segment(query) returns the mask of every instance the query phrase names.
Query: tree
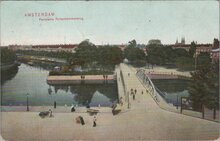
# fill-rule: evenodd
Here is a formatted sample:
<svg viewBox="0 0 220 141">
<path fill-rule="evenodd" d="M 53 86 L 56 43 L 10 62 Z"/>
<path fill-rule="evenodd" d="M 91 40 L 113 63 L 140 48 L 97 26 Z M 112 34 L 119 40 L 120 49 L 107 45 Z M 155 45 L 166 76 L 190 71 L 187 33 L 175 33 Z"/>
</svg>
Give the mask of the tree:
<svg viewBox="0 0 220 141">
<path fill-rule="evenodd" d="M 0 48 L 1 56 L 1 64 L 8 64 L 15 63 L 13 62 L 17 59 L 16 58 L 15 52 L 6 48 Z"/>
<path fill-rule="evenodd" d="M 128 47 L 124 50 L 124 54 L 127 59 L 132 62 L 140 61 L 141 60 L 145 60 L 145 55 L 144 51 L 139 48 Z"/>
<path fill-rule="evenodd" d="M 173 50 L 170 46 L 166 46 L 155 44 L 148 44 L 146 48 L 148 56 L 147 57 L 148 63 L 153 64 L 161 65 L 169 63 L 174 63 L 174 58 L 175 58 L 174 54 L 175 55 Z"/>
<path fill-rule="evenodd" d="M 211 62 L 210 54 L 206 52 L 202 52 L 198 55 L 197 60 L 197 66 L 199 67 L 205 65 L 209 65 Z"/>
<path fill-rule="evenodd" d="M 208 64 L 200 67 L 196 72 L 192 73 L 191 72 L 192 78 L 192 82 L 189 88 L 190 98 L 192 100 L 193 108 L 200 111 L 201 110 L 201 106 L 203 105 L 211 109 L 216 108 L 214 109 L 218 109 L 219 107 L 219 63 L 215 63 L 217 64 Z"/>
<path fill-rule="evenodd" d="M 132 41 L 129 41 L 129 43 L 128 47 L 136 47 L 137 45 L 136 40 L 133 39 Z"/>
<path fill-rule="evenodd" d="M 95 62 L 97 58 L 96 59 L 97 55 L 97 49 L 95 45 L 91 43 L 87 40 L 82 41 L 80 44 L 79 43 L 77 50 L 76 48 L 76 52 L 73 55 L 71 61 L 70 61 L 72 65 L 80 63 L 78 64 L 81 66 L 91 65 L 94 61 Z"/>
<path fill-rule="evenodd" d="M 97 60 L 98 64 L 100 64 L 102 67 L 109 66 L 113 67 L 118 64 L 122 62 L 123 61 L 123 57 L 121 49 L 116 46 L 102 46 L 98 48 L 97 53 L 98 51 L 98 56 Z"/>
<path fill-rule="evenodd" d="M 189 51 L 189 56 L 193 58 L 196 52 L 196 45 L 194 41 L 192 42 L 191 43 Z"/>
<path fill-rule="evenodd" d="M 213 44 L 213 49 L 219 48 L 219 40 L 215 38 L 214 37 Z"/>
<path fill-rule="evenodd" d="M 184 70 L 193 70 L 194 68 L 194 59 L 189 57 L 181 56 L 183 57 L 178 57 L 176 60 L 176 65 L 179 69 Z"/>
</svg>

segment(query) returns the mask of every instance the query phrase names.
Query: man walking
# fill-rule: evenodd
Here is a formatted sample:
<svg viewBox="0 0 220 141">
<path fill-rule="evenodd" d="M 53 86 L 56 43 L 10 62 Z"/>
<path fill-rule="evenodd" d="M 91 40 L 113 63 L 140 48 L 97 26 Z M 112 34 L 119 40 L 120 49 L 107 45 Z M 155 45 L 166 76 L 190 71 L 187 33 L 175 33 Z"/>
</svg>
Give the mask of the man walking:
<svg viewBox="0 0 220 141">
<path fill-rule="evenodd" d="M 96 120 L 97 122 L 96 116 L 94 116 L 93 121 L 93 127 L 96 127 Z"/>
</svg>

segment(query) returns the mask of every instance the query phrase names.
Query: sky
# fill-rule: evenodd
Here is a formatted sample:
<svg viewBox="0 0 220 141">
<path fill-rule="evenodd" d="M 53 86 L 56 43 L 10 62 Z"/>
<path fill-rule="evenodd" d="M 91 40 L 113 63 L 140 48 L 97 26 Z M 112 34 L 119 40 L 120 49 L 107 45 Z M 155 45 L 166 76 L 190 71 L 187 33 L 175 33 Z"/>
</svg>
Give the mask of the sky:
<svg viewBox="0 0 220 141">
<path fill-rule="evenodd" d="M 99 44 L 125 44 L 134 39 L 136 40 L 138 44 L 147 44 L 150 39 L 160 39 L 163 44 L 171 44 L 175 43 L 177 38 L 180 41 L 184 36 L 187 44 L 194 40 L 198 43 L 212 43 L 214 38 L 219 38 L 219 2 L 214 0 L 212 1 L 73 1 L 75 2 L 66 1 L 4 1 L 0 3 L 1 8 L 0 19 L 1 46 L 16 44 L 23 45 L 46 44 L 77 44 L 86 39 L 89 39 L 92 43 Z M 54 16 L 48 16 L 40 15 L 43 13 L 54 13 Z M 33 16 L 26 16 L 31 13 L 39 13 L 39 15 Z"/>
</svg>

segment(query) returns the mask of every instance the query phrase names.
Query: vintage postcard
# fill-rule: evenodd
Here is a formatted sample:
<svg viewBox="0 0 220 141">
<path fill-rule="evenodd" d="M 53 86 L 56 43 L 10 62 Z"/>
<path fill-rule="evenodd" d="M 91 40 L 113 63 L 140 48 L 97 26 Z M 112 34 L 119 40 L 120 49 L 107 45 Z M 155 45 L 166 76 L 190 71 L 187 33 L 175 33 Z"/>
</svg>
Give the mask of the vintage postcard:
<svg viewBox="0 0 220 141">
<path fill-rule="evenodd" d="M 163 140 L 218 140 L 220 135 L 219 96 L 219 2 L 215 0 L 205 1 L 170 1 L 166 0 L 158 1 L 149 0 L 143 1 L 94 1 L 87 0 L 83 1 L 0 1 L 0 15 L 1 89 L 0 140 L 11 141 L 72 141 L 79 140 L 104 141 L 108 140 L 112 141 Z"/>
</svg>

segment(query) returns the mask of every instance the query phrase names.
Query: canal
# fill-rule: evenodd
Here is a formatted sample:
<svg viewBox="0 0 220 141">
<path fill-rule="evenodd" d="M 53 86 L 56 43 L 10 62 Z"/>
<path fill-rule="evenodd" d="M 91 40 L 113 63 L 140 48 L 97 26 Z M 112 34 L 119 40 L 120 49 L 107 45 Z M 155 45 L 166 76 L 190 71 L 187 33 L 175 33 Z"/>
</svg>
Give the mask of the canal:
<svg viewBox="0 0 220 141">
<path fill-rule="evenodd" d="M 110 106 L 117 101 L 118 97 L 117 90 L 117 86 L 116 82 L 108 84 L 89 84 L 67 85 L 47 85 L 46 79 L 49 73 L 49 70 L 40 67 L 30 66 L 25 64 L 21 64 L 13 77 L 3 83 L 2 84 L 1 94 L 2 98 L 2 106 L 26 106 L 26 100 L 28 93 L 29 103 L 32 106 L 46 106 L 53 105 L 54 101 L 56 101 L 56 104 L 62 106 L 67 105 L 69 106 L 73 104 L 79 106 L 83 106 L 87 105 L 87 102 L 91 106 Z"/>
<path fill-rule="evenodd" d="M 164 93 L 164 98 L 167 102 L 172 104 L 176 106 L 177 105 L 181 106 L 180 105 L 181 97 L 188 97 L 189 95 L 188 89 L 190 82 L 190 80 L 178 79 L 160 79 L 154 80 L 152 79 L 153 84 L 163 93 Z"/>
</svg>

